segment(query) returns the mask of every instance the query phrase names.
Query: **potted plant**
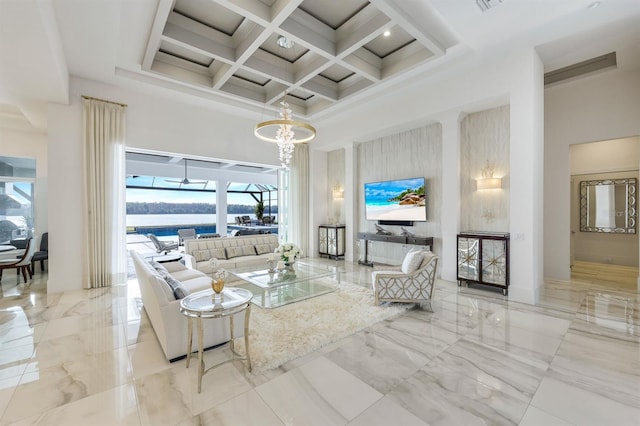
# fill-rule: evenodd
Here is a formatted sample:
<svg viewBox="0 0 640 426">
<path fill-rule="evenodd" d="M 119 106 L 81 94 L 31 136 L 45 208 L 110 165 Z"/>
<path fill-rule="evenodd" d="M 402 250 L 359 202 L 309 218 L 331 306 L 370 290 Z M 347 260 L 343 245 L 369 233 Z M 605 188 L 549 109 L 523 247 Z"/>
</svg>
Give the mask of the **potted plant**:
<svg viewBox="0 0 640 426">
<path fill-rule="evenodd" d="M 262 201 L 261 201 L 256 204 L 254 212 L 255 212 L 256 219 L 261 222 L 263 218 L 264 212 L 264 205 Z"/>
</svg>

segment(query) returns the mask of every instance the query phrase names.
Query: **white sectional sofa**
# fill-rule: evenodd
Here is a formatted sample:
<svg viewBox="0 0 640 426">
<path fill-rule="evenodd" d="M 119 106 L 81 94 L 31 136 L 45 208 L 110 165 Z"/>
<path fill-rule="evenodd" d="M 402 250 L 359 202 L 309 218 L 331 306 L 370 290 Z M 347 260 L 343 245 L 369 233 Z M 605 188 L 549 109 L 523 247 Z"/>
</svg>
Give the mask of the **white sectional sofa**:
<svg viewBox="0 0 640 426">
<path fill-rule="evenodd" d="M 134 264 L 144 307 L 155 333 L 167 359 L 171 361 L 181 358 L 187 354 L 187 319 L 180 311 L 180 300 L 175 298 L 175 293 L 192 293 L 210 288 L 211 278 L 201 271 L 188 268 L 179 261 L 160 264 L 148 261 L 133 249 L 130 253 Z M 205 348 L 228 342 L 230 338 L 229 318 L 219 319 L 203 320 Z M 234 316 L 234 337 L 240 337 L 244 335 L 244 312 Z M 194 335 L 192 350 L 197 350 L 197 337 Z M 169 282 L 179 289 L 174 291 Z"/>
<path fill-rule="evenodd" d="M 261 234 L 255 235 L 205 239 L 185 240 L 185 250 L 186 266 L 209 274 L 212 272 L 209 260 L 213 258 L 217 258 L 219 267 L 230 269 L 247 265 L 266 265 L 266 261 L 269 255 L 273 254 L 275 249 L 279 245 L 277 234 Z"/>
</svg>

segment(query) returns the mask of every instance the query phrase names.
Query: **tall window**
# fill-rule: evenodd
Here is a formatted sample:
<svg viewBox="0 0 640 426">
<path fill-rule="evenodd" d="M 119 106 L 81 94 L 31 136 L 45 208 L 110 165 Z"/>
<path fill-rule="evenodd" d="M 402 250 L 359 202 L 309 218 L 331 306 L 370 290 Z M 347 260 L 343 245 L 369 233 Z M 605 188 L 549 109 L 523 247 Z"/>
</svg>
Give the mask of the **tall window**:
<svg viewBox="0 0 640 426">
<path fill-rule="evenodd" d="M 36 165 L 35 159 L 12 157 L 0 157 L 0 243 L 7 242 L 12 239 L 25 238 L 34 235 L 34 204 Z"/>
</svg>

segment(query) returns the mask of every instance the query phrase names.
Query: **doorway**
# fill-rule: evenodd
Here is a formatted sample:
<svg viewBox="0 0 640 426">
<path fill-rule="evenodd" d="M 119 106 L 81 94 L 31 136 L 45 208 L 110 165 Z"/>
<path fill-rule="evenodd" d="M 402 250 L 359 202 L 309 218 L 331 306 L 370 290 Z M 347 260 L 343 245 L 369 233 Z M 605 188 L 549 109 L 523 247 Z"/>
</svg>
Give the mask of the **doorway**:
<svg viewBox="0 0 640 426">
<path fill-rule="evenodd" d="M 627 179 L 634 180 L 636 190 L 639 176 L 639 137 L 628 138 L 580 144 L 570 146 L 571 193 L 570 254 L 572 279 L 612 283 L 635 288 L 637 284 L 640 253 L 640 244 L 638 236 L 637 215 L 638 205 L 636 191 L 617 193 L 615 184 Z M 618 203 L 610 210 L 610 218 L 602 218 L 601 210 L 599 227 L 587 222 L 595 220 L 594 200 L 596 186 L 599 198 L 604 196 L 612 208 L 615 198 L 622 199 L 622 204 Z M 620 220 L 629 216 L 632 229 L 624 230 L 619 224 Z M 588 203 L 587 188 L 591 191 L 592 203 Z M 632 207 L 626 208 L 626 201 L 634 203 Z M 611 226 L 601 226 L 607 224 L 605 219 L 610 220 Z M 587 185 L 595 182 L 599 184 Z"/>
</svg>

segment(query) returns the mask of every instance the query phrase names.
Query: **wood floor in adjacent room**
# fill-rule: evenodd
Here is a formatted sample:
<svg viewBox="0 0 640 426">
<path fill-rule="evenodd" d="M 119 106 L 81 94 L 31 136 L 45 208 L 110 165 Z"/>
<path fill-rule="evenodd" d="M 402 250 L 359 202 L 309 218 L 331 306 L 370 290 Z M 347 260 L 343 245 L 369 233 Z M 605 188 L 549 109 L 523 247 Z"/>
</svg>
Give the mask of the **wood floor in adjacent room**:
<svg viewBox="0 0 640 426">
<path fill-rule="evenodd" d="M 639 268 L 635 267 L 580 261 L 574 261 L 572 268 L 572 272 L 571 276 L 573 280 L 604 283 L 609 282 L 618 284 L 622 284 L 626 288 L 628 285 L 630 289 L 636 288 L 639 272 Z"/>
</svg>

